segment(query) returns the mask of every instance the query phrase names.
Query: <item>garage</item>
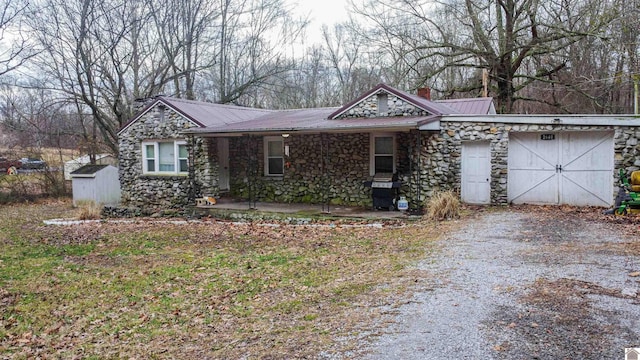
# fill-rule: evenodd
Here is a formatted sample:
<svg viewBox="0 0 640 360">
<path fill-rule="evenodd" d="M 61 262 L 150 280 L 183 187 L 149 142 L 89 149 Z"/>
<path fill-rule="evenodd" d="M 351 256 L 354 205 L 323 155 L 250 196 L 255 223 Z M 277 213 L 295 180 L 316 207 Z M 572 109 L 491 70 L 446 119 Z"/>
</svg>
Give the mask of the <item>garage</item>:
<svg viewBox="0 0 640 360">
<path fill-rule="evenodd" d="M 582 206 L 609 206 L 613 204 L 614 131 L 590 131 L 556 132 L 509 132 L 508 157 L 508 202 L 515 204 L 564 204 Z"/>
</svg>

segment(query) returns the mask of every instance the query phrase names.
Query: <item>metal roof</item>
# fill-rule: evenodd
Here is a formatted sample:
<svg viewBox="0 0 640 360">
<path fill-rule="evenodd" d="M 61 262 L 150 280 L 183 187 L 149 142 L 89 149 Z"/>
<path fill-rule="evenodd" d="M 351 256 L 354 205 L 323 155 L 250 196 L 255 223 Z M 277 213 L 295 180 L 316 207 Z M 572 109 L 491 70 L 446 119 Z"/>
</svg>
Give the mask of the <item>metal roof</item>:
<svg viewBox="0 0 640 360">
<path fill-rule="evenodd" d="M 170 108 L 183 116 L 199 127 L 212 127 L 221 126 L 257 118 L 274 111 L 269 110 L 222 104 L 195 101 L 162 96 L 158 96 L 154 100 L 147 104 L 144 108 L 122 127 L 118 134 L 123 132 L 151 109 L 157 106 L 166 106 Z"/>
<path fill-rule="evenodd" d="M 405 129 L 418 128 L 434 121 L 441 115 L 462 115 L 467 114 L 482 115 L 496 113 L 491 98 L 444 100 L 434 101 L 393 88 L 383 84 L 379 84 L 358 98 L 341 107 L 283 110 L 269 110 L 202 102 L 161 96 L 157 97 L 124 126 L 119 133 L 124 131 L 155 106 L 166 106 L 180 114 L 197 126 L 184 131 L 184 133 L 215 136 L 215 134 L 284 132 L 353 131 Z M 429 113 L 427 116 L 408 116 L 335 119 L 364 99 L 383 90 L 397 96 Z"/>
<path fill-rule="evenodd" d="M 314 132 L 323 131 L 338 132 L 361 131 L 366 130 L 403 129 L 408 130 L 437 119 L 435 115 L 410 117 L 386 117 L 364 118 L 331 119 L 327 117 L 338 108 L 317 108 L 315 109 L 305 109 L 278 111 L 253 120 L 216 127 L 187 129 L 184 133 L 202 134 L 257 133 L 280 132 Z"/>
<path fill-rule="evenodd" d="M 177 110 L 190 119 L 200 124 L 205 127 L 212 127 L 225 125 L 254 119 L 269 113 L 273 112 L 273 110 L 258 109 L 233 105 L 219 104 L 202 102 L 166 97 L 159 97 L 166 104 Z"/>
<path fill-rule="evenodd" d="M 448 115 L 462 114 L 477 115 L 495 114 L 495 108 L 493 104 L 493 99 L 489 97 L 482 98 L 472 98 L 458 99 L 436 100 L 436 103 L 445 105 L 455 110 L 454 112 L 446 113 Z"/>
</svg>

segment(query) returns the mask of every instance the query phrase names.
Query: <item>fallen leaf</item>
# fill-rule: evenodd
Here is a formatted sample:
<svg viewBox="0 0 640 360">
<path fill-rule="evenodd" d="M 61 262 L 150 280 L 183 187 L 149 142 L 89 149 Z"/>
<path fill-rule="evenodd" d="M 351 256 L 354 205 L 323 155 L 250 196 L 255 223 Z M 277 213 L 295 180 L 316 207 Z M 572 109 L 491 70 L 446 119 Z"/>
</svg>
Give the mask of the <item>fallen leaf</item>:
<svg viewBox="0 0 640 360">
<path fill-rule="evenodd" d="M 636 272 L 629 273 L 628 275 L 631 277 L 636 277 L 640 276 L 640 271 L 636 271 Z"/>
<path fill-rule="evenodd" d="M 504 351 L 507 349 L 504 346 L 500 345 L 495 345 L 493 348 L 493 350 L 498 351 Z"/>
</svg>

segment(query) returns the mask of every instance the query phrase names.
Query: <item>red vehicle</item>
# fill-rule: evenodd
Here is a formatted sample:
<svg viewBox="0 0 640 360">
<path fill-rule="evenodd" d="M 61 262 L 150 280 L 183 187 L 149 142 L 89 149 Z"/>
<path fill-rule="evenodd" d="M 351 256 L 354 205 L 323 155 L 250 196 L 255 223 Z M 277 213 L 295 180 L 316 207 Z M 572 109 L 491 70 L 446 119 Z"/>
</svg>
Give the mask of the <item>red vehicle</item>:
<svg viewBox="0 0 640 360">
<path fill-rule="evenodd" d="M 22 165 L 20 161 L 18 160 L 10 160 L 6 158 L 2 157 L 0 157 L 0 173 L 5 173 L 11 175 L 15 175 L 21 167 Z"/>
</svg>

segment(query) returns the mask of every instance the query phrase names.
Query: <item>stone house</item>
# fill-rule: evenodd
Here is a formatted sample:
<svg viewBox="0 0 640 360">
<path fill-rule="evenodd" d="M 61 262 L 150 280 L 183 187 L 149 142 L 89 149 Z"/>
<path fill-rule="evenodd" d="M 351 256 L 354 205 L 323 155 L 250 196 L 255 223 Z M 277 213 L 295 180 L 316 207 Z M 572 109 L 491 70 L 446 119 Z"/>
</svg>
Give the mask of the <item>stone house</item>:
<svg viewBox="0 0 640 360">
<path fill-rule="evenodd" d="M 640 120 L 632 116 L 496 115 L 491 98 L 432 101 L 426 88 L 414 95 L 380 84 L 342 107 L 277 111 L 197 102 L 165 97 L 156 97 L 119 131 L 120 179 L 123 205 L 149 209 L 180 208 L 194 203 L 194 199 L 203 196 L 219 197 L 223 194 L 233 197 L 261 201 L 372 206 L 371 189 L 364 184 L 378 173 L 392 173 L 400 185 L 399 193 L 407 197 L 412 208 L 418 208 L 436 189 L 458 190 L 464 202 L 483 204 L 529 203 L 609 206 L 613 201 L 616 175 L 614 169 L 621 167 L 628 171 L 639 169 L 637 139 L 640 134 Z"/>
</svg>

